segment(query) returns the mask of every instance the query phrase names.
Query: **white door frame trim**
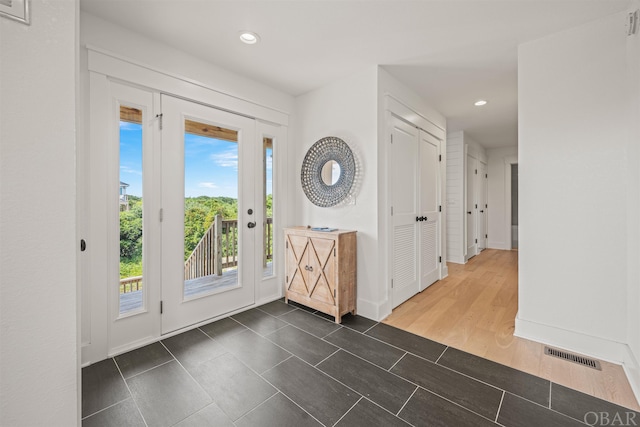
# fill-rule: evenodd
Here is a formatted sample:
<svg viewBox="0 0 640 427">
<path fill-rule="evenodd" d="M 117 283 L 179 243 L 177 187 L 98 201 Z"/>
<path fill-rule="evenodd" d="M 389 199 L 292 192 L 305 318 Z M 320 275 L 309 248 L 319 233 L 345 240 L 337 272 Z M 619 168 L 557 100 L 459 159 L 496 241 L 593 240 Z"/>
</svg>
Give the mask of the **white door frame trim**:
<svg viewBox="0 0 640 427">
<path fill-rule="evenodd" d="M 96 47 L 87 46 L 87 76 L 89 95 L 85 105 L 89 112 L 87 119 L 90 125 L 86 135 L 88 148 L 91 141 L 104 139 L 107 132 L 109 82 L 116 82 L 150 91 L 158 101 L 161 94 L 171 95 L 235 114 L 252 118 L 263 124 L 262 131 L 278 139 L 278 151 L 283 158 L 289 152 L 287 139 L 289 114 L 251 100 L 231 95 L 192 79 L 166 72 Z M 160 340 L 163 336 L 152 337 L 110 350 L 107 333 L 102 336 L 97 331 L 106 331 L 109 326 L 106 304 L 97 305 L 94 291 L 106 299 L 106 290 L 94 288 L 91 274 L 103 274 L 106 266 L 93 263 L 89 268 L 78 267 L 79 286 L 87 286 L 92 293 L 78 302 L 84 305 L 79 308 L 87 320 L 80 325 L 81 355 L 81 365 L 85 366 L 126 351 Z M 274 184 L 274 194 L 278 192 L 278 220 L 274 227 L 274 251 L 281 251 L 283 246 L 281 234 L 281 226 L 288 223 L 287 201 L 290 194 L 287 185 L 287 162 L 283 159 L 274 162 L 274 175 L 277 174 L 277 180 Z M 277 277 L 262 281 L 259 294 L 251 307 L 277 299 L 283 295 L 283 288 L 280 284 L 283 268 L 281 256 L 274 267 Z M 104 232 L 102 224 L 89 224 L 79 221 L 77 227 L 78 234 L 85 237 Z M 78 200 L 78 204 L 87 205 L 88 214 L 96 210 L 105 211 L 106 207 L 86 202 L 87 190 L 83 184 L 78 191 L 86 200 Z M 78 158 L 78 162 L 88 163 L 89 150 L 83 147 L 77 151 L 87 158 Z M 91 252 L 100 251 L 106 258 L 106 251 L 91 244 Z M 87 256 L 78 254 L 78 262 L 86 263 Z M 78 168 L 80 174 L 91 172 L 89 167 Z M 198 327 L 193 325 L 175 333 Z M 79 175 L 78 182 L 87 181 Z"/>
<path fill-rule="evenodd" d="M 511 218 L 512 212 L 511 205 L 512 201 L 511 192 L 511 165 L 518 164 L 518 159 L 516 155 L 510 155 L 505 157 L 504 156 L 505 182 L 505 217 L 506 231 L 505 235 L 506 239 L 505 245 L 505 249 L 510 250 L 512 249 L 512 229 Z"/>
<path fill-rule="evenodd" d="M 378 163 L 382 171 L 379 176 L 379 184 L 383 191 L 384 196 L 379 199 L 379 228 L 381 232 L 380 259 L 385 259 L 384 266 L 386 273 L 382 275 L 384 283 L 380 284 L 384 302 L 377 305 L 378 318 L 382 319 L 392 312 L 392 300 L 391 277 L 393 268 L 390 263 L 392 253 L 393 231 L 390 207 L 391 193 L 389 172 L 391 167 L 388 154 L 389 146 L 389 137 L 391 130 L 391 119 L 392 115 L 430 134 L 440 141 L 440 151 L 442 158 L 440 165 L 440 204 L 442 208 L 440 215 L 440 225 L 439 252 L 442 257 L 439 274 L 441 279 L 448 275 L 448 270 L 446 266 L 446 225 L 446 204 L 442 202 L 446 199 L 446 130 L 437 125 L 426 116 L 416 111 L 389 93 L 384 93 L 384 112 L 384 121 L 379 128 L 383 134 L 379 136 L 379 143 L 378 154 L 380 159 L 385 159 Z"/>
</svg>

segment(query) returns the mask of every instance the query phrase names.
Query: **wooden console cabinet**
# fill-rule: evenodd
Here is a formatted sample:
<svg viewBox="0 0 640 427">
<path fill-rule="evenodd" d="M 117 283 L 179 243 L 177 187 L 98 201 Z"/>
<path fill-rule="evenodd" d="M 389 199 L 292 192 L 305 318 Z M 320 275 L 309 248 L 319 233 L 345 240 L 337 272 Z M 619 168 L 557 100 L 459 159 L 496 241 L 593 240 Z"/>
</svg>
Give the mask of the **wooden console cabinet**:
<svg viewBox="0 0 640 427">
<path fill-rule="evenodd" d="M 356 273 L 357 269 L 356 244 L 356 231 L 338 230 L 329 232 L 315 231 L 306 227 L 294 227 L 284 229 L 285 239 L 285 267 L 286 281 L 285 302 L 291 300 L 335 317 L 335 322 L 340 324 L 342 315 L 348 313 L 356 314 Z"/>
</svg>

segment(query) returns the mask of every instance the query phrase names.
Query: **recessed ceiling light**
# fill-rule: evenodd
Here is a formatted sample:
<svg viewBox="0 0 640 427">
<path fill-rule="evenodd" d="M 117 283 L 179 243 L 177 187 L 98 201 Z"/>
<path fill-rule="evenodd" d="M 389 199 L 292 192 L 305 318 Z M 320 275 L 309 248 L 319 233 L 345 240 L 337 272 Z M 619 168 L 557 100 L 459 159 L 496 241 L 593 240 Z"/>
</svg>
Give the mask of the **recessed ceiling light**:
<svg viewBox="0 0 640 427">
<path fill-rule="evenodd" d="M 257 33 L 246 31 L 241 31 L 239 34 L 240 39 L 243 43 L 248 44 L 256 44 L 260 39 Z"/>
<path fill-rule="evenodd" d="M 485 100 L 479 100 L 474 103 L 475 106 L 483 106 L 487 104 L 487 101 Z"/>
</svg>

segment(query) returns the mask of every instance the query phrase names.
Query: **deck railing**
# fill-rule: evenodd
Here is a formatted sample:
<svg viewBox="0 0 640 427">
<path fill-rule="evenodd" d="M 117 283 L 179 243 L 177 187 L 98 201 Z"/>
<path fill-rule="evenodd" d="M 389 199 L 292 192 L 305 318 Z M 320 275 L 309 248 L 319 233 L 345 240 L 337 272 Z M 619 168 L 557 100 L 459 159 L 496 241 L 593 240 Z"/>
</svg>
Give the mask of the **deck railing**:
<svg viewBox="0 0 640 427">
<path fill-rule="evenodd" d="M 195 248 L 185 263 L 185 281 L 209 275 L 222 275 L 223 270 L 238 266 L 238 219 L 225 220 L 218 214 L 214 221 Z M 273 259 L 273 219 L 267 217 L 264 228 L 264 238 L 263 265 Z"/>
<path fill-rule="evenodd" d="M 120 293 L 126 293 L 136 291 L 142 289 L 142 282 L 143 276 L 136 276 L 134 277 L 125 278 L 120 280 Z"/>
<path fill-rule="evenodd" d="M 184 267 L 184 280 L 189 280 L 209 275 L 217 275 L 221 276 L 224 269 L 238 266 L 238 219 L 224 220 L 221 215 L 216 215 L 214 221 L 207 230 L 185 262 Z M 263 266 L 273 260 L 273 218 L 266 218 L 264 226 L 264 235 Z M 142 289 L 142 276 L 120 279 L 120 293 L 126 293 Z"/>
</svg>

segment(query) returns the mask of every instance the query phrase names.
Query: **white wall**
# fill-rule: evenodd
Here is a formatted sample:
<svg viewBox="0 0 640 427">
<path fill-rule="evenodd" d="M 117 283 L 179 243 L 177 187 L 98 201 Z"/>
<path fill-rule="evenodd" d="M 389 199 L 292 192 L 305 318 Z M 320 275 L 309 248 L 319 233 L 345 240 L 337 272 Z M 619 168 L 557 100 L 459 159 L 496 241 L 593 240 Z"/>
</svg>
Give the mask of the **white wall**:
<svg viewBox="0 0 640 427">
<path fill-rule="evenodd" d="M 447 198 L 445 204 L 447 211 L 446 221 L 447 253 L 446 262 L 452 262 L 461 264 L 465 264 L 465 252 L 466 248 L 465 239 L 465 227 L 464 223 L 466 219 L 464 208 L 465 204 L 465 164 L 466 158 L 464 146 L 464 133 L 461 131 L 447 134 Z"/>
<path fill-rule="evenodd" d="M 496 249 L 511 250 L 510 228 L 511 224 L 510 211 L 510 181 L 506 181 L 510 176 L 510 167 L 511 163 L 517 163 L 517 159 L 518 147 L 510 147 L 491 149 L 487 150 L 488 162 L 488 236 L 488 247 Z"/>
<path fill-rule="evenodd" d="M 628 293 L 627 302 L 628 317 L 627 322 L 627 338 L 630 350 L 625 365 L 628 374 L 637 396 L 640 396 L 640 332 L 640 221 L 638 221 L 640 209 L 640 150 L 640 88 L 640 33 L 632 37 L 627 37 L 627 92 L 629 99 L 629 106 L 627 118 L 630 128 L 627 150 L 627 163 L 629 178 L 629 184 L 627 188 L 627 282 L 627 289 Z M 629 10 L 636 10 L 640 8 L 640 0 L 636 0 Z"/>
<path fill-rule="evenodd" d="M 378 204 L 377 169 L 377 92 L 377 67 L 370 67 L 365 70 L 296 98 L 295 130 L 289 144 L 295 152 L 294 166 L 290 168 L 292 175 L 290 181 L 296 184 L 293 189 L 294 218 L 290 225 L 325 226 L 357 230 L 357 305 L 358 313 L 366 317 L 377 318 L 376 304 L 379 299 L 379 282 L 378 225 L 377 208 Z M 300 168 L 305 155 L 310 146 L 324 136 L 335 136 L 344 140 L 352 150 L 359 166 L 359 188 L 354 203 L 325 208 L 315 206 L 305 197 L 300 184 Z"/>
<path fill-rule="evenodd" d="M 289 140 L 295 151 L 290 179 L 295 208 L 294 219 L 290 225 L 323 225 L 358 230 L 358 269 L 357 308 L 358 314 L 379 321 L 391 313 L 390 284 L 388 280 L 388 248 L 386 218 L 386 173 L 385 148 L 386 123 L 385 95 L 393 95 L 395 99 L 417 113 L 416 120 L 422 120 L 426 118 L 444 134 L 446 123 L 444 118 L 421 99 L 385 71 L 377 67 L 369 67 L 355 74 L 296 98 L 293 137 Z M 301 188 L 299 174 L 302 161 L 309 147 L 323 136 L 336 136 L 345 140 L 353 151 L 360 169 L 358 189 L 354 203 L 330 208 L 319 208 L 308 201 Z M 444 142 L 442 148 L 447 149 Z"/>
<path fill-rule="evenodd" d="M 467 190 L 467 164 L 469 155 L 482 163 L 487 164 L 487 156 L 485 148 L 479 143 L 471 138 L 463 131 L 457 131 L 447 135 L 447 157 L 446 161 L 447 173 L 447 197 L 446 201 L 447 211 L 447 233 L 446 237 L 447 245 L 447 261 L 457 263 L 464 264 L 468 258 L 476 254 L 468 255 L 466 242 L 467 236 L 466 224 L 467 220 L 466 210 Z"/>
<path fill-rule="evenodd" d="M 292 111 L 293 97 L 260 83 L 237 74 L 168 46 L 92 15 L 83 12 L 80 16 L 80 27 L 81 45 L 96 47 L 115 53 L 127 59 L 133 59 L 137 62 L 170 74 L 188 78 L 218 92 L 225 93 L 288 113 Z"/>
<path fill-rule="evenodd" d="M 638 125 L 628 117 L 625 12 L 519 46 L 519 183 L 520 219 L 519 308 L 516 330 L 517 335 L 557 345 L 606 359 L 620 360 L 628 342 L 627 319 L 629 309 L 637 310 L 637 303 L 628 306 L 628 219 L 629 193 L 639 191 L 638 181 L 629 181 L 629 167 L 639 167 L 638 159 L 627 160 L 629 129 Z M 640 238 L 636 228 L 632 240 Z M 637 221 L 638 216 L 635 210 L 632 221 Z"/>
<path fill-rule="evenodd" d="M 76 290 L 75 133 L 77 61 L 77 1 L 31 0 L 32 22 L 30 26 L 0 18 L 0 236 L 0 426 L 71 426 L 79 424 L 79 376 Z"/>
</svg>

